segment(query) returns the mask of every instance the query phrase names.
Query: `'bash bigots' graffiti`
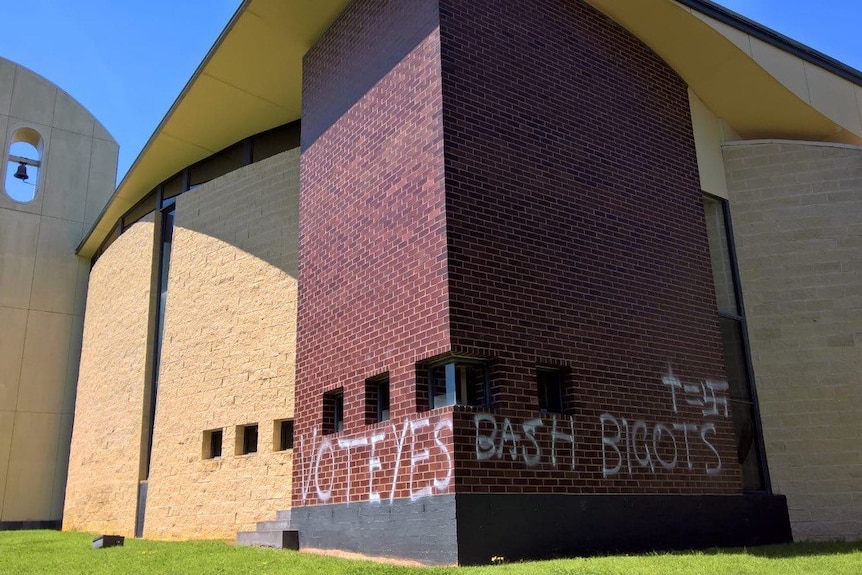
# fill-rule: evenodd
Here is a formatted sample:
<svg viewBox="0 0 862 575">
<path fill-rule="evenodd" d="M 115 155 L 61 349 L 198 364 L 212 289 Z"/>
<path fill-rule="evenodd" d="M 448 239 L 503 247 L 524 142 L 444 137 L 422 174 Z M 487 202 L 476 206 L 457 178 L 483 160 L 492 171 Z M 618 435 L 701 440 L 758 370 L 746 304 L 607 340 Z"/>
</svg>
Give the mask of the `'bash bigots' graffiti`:
<svg viewBox="0 0 862 575">
<path fill-rule="evenodd" d="M 691 456 L 692 441 L 699 441 L 714 455 L 714 462 L 704 464 L 702 471 L 709 475 L 719 474 L 722 467 L 721 455 L 712 442 L 716 432 L 716 424 L 707 418 L 729 416 L 727 392 L 729 387 L 726 381 L 704 380 L 696 384 L 684 383 L 674 374 L 670 365 L 661 382 L 670 390 L 672 411 L 675 415 L 679 415 L 678 394 L 682 393 L 686 404 L 700 408 L 703 421 L 680 420 L 669 422 L 648 422 L 643 420 L 629 421 L 625 418 L 620 419 L 608 413 L 600 415 L 602 443 L 602 471 L 605 478 L 616 476 L 626 470 L 630 476 L 636 467 L 647 469 L 654 474 L 657 470 L 657 465 L 666 470 L 676 469 L 684 455 L 684 465 L 691 471 L 695 466 Z"/>
<path fill-rule="evenodd" d="M 379 427 L 366 435 L 336 438 L 321 434 L 314 428 L 309 439 L 299 435 L 295 461 L 298 466 L 302 504 L 331 502 L 338 479 L 344 479 L 340 486 L 344 502 L 365 501 L 379 503 L 407 495 L 413 501 L 450 491 L 454 473 L 454 459 L 450 442 L 453 430 L 452 419 L 421 417 Z M 696 383 L 685 383 L 669 369 L 661 378 L 663 386 L 670 391 L 670 408 L 679 419 L 671 421 L 630 420 L 604 412 L 599 418 L 601 443 L 602 477 L 609 479 L 624 473 L 647 472 L 653 474 L 683 466 L 693 472 L 716 476 L 722 469 L 721 455 L 713 443 L 717 430 L 713 418 L 729 417 L 727 381 L 704 380 Z M 577 451 L 580 446 L 594 452 L 597 446 L 579 444 L 574 416 L 553 415 L 519 420 L 487 413 L 475 413 L 473 417 L 475 436 L 475 459 L 479 462 L 508 459 L 530 468 L 546 465 L 562 473 L 577 469 Z M 699 442 L 713 457 L 698 470 L 692 455 L 695 442 Z M 680 415 L 679 402 L 699 409 L 702 419 L 696 421 Z M 363 488 L 356 488 L 354 478 L 361 473 Z M 344 464 L 336 470 L 338 460 Z M 433 457 L 435 465 L 427 465 Z"/>
</svg>

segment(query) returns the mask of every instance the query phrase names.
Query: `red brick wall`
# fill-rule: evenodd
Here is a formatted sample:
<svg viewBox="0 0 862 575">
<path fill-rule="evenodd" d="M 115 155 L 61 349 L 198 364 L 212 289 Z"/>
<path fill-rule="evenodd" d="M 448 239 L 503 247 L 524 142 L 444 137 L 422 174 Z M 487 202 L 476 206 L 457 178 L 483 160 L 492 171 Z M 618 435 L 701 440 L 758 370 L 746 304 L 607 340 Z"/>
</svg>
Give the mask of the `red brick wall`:
<svg viewBox="0 0 862 575">
<path fill-rule="evenodd" d="M 460 492 L 535 493 L 738 493 L 740 489 L 731 421 L 724 412 L 723 365 L 685 84 L 662 62 L 629 34 L 581 2 L 475 0 L 433 2 L 354 2 L 305 58 L 302 187 L 300 214 L 300 283 L 294 504 L 337 503 Z M 423 378 L 415 363 L 448 352 L 490 358 L 492 397 L 491 409 L 458 407 L 422 412 Z M 536 365 L 564 368 L 566 416 L 539 415 L 535 387 Z M 365 379 L 389 372 L 393 422 L 366 426 Z M 321 436 L 324 392 L 344 389 L 345 427 L 342 433 Z"/>
<path fill-rule="evenodd" d="M 431 467 L 447 470 L 451 432 L 446 416 L 432 418 L 427 426 L 417 418 L 415 407 L 415 362 L 449 350 L 441 80 L 437 4 L 433 1 L 389 2 L 355 1 L 307 55 L 304 66 L 300 227 L 300 281 L 296 393 L 296 445 L 293 504 L 302 504 L 304 484 L 307 504 L 347 502 L 348 460 L 350 456 L 351 499 L 367 499 L 372 491 L 388 499 L 396 476 L 395 496 L 402 497 L 431 485 L 436 493 L 447 492 L 446 473 L 437 476 Z M 393 423 L 366 428 L 365 379 L 389 372 Z M 345 432 L 320 437 L 324 392 L 344 387 Z M 369 460 L 379 459 L 380 470 L 369 471 Z M 341 447 L 348 438 L 368 444 Z"/>
<path fill-rule="evenodd" d="M 493 422 L 466 414 L 455 414 L 457 492 L 732 493 L 741 490 L 730 418 L 702 413 L 711 407 L 690 405 L 686 400 L 702 399 L 705 380 L 725 380 L 685 82 L 643 44 L 583 2 L 552 0 L 440 0 L 451 338 L 454 351 L 492 357 L 492 396 L 498 434 L 492 442 Z M 558 441 L 553 442 L 551 417 L 527 431 L 521 422 L 538 417 L 535 365 L 558 365 L 567 368 L 566 408 L 573 417 L 577 461 L 571 470 L 571 423 L 558 421 Z M 618 460 L 614 448 L 602 440 L 601 418 L 606 413 L 605 437 L 611 442 L 619 424 L 622 469 L 605 477 L 603 465 L 613 468 Z M 661 379 L 671 370 L 693 393 L 679 387 L 674 411 L 672 388 Z M 635 431 L 633 443 L 625 440 L 625 427 Z M 697 425 L 697 430 L 674 429 L 673 425 Z"/>
</svg>

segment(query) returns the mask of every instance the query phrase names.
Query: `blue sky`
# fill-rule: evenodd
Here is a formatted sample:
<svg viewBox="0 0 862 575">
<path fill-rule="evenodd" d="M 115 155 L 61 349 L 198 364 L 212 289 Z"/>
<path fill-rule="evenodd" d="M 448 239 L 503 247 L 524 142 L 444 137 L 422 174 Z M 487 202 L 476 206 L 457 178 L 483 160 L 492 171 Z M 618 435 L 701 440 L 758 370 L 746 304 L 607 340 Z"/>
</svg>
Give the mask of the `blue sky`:
<svg viewBox="0 0 862 575">
<path fill-rule="evenodd" d="M 123 176 L 239 4 L 239 0 L 34 0 L 29 0 L 14 11 L 7 11 L 0 37 L 0 55 L 27 67 L 57 84 L 79 101 L 101 121 L 121 144 L 118 177 Z M 862 69 L 862 42 L 858 39 L 862 25 L 862 0 L 719 0 L 720 4 L 858 69 Z"/>
</svg>

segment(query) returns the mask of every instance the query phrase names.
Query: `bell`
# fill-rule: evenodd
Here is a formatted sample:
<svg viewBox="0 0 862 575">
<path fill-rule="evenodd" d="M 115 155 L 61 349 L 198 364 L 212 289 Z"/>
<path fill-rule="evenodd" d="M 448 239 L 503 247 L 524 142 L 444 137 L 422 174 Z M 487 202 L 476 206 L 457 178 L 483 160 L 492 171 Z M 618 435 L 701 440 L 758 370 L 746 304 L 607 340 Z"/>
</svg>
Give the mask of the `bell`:
<svg viewBox="0 0 862 575">
<path fill-rule="evenodd" d="M 14 176 L 14 177 L 23 181 L 26 181 L 29 177 L 26 170 L 26 166 L 24 163 L 20 163 Z"/>
</svg>

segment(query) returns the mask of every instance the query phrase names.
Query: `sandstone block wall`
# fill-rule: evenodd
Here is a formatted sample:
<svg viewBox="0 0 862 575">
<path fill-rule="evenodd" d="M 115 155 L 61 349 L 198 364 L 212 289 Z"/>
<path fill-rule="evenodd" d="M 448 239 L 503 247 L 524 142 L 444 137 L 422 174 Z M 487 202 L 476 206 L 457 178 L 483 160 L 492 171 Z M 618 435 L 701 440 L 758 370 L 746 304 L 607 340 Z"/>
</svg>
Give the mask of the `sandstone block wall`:
<svg viewBox="0 0 862 575">
<path fill-rule="evenodd" d="M 274 511 L 290 507 L 292 450 L 278 451 L 274 422 L 293 417 L 296 316 L 299 155 L 298 148 L 242 168 L 203 185 L 177 198 L 160 376 L 144 535 L 148 538 L 233 538 L 237 531 L 254 529 L 255 521 L 273 518 Z M 258 424 L 258 453 L 239 455 L 235 452 L 237 426 Z M 223 429 L 222 457 L 204 459 L 204 431 Z"/>
<path fill-rule="evenodd" d="M 857 442 L 862 432 L 860 420 L 862 357 L 862 148 L 798 142 L 746 143 L 725 144 L 723 148 L 735 238 L 770 475 L 774 492 L 786 495 L 795 539 L 862 539 L 862 453 Z"/>
<path fill-rule="evenodd" d="M 147 327 L 149 310 L 154 228 L 151 215 L 125 232 L 97 262 L 90 275 L 82 351 L 63 522 L 63 529 L 110 533 L 133 536 L 139 479 L 147 348 Z"/>
</svg>

